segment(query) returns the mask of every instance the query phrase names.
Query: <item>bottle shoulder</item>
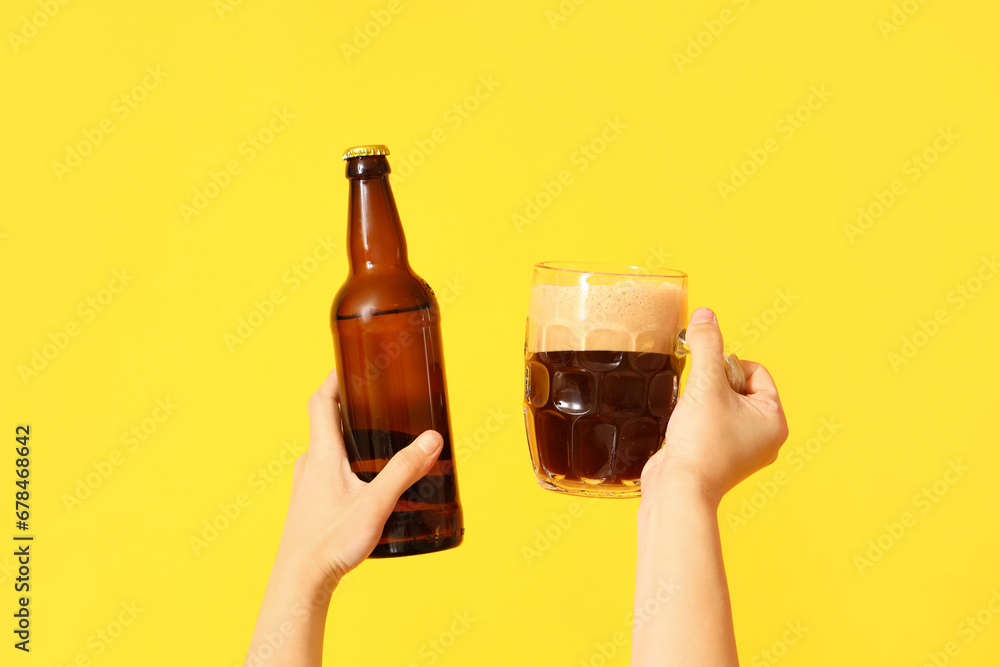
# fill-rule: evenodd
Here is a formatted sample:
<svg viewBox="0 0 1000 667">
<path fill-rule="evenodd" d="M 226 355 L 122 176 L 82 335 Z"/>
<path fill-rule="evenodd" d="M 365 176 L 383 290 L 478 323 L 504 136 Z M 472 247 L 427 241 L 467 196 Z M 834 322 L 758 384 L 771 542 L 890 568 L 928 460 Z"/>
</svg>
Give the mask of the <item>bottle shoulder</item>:
<svg viewBox="0 0 1000 667">
<path fill-rule="evenodd" d="M 339 319 L 358 316 L 367 317 L 387 312 L 400 312 L 408 310 L 427 309 L 437 311 L 438 306 L 433 291 L 428 284 L 411 270 L 392 269 L 384 271 L 372 271 L 357 273 L 348 277 L 334 298 L 331 310 L 331 319 Z"/>
</svg>

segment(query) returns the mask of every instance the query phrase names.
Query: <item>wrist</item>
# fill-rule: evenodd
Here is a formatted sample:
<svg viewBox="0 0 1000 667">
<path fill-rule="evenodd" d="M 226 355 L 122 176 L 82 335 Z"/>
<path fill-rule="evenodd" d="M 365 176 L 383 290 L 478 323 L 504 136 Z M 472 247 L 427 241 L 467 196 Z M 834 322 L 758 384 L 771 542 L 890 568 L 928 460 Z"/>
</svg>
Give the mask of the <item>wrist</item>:
<svg viewBox="0 0 1000 667">
<path fill-rule="evenodd" d="M 293 591 L 300 596 L 306 596 L 321 602 L 324 596 L 328 604 L 331 595 L 339 583 L 340 578 L 330 574 L 314 556 L 306 552 L 291 552 L 279 547 L 271 575 L 281 580 L 284 586 Z"/>
<path fill-rule="evenodd" d="M 705 474 L 693 463 L 679 459 L 665 458 L 652 472 L 649 479 L 642 479 L 642 493 L 640 501 L 640 508 L 667 503 L 673 506 L 677 505 L 707 509 L 716 512 L 721 501 L 722 494 L 717 492 Z"/>
</svg>

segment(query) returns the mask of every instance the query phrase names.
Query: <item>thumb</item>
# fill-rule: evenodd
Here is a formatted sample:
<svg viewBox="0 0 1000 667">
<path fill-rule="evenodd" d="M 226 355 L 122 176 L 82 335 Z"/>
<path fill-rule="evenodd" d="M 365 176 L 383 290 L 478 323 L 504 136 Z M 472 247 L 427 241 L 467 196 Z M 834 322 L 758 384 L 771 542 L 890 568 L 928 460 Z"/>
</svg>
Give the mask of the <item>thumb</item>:
<svg viewBox="0 0 1000 667">
<path fill-rule="evenodd" d="M 394 455 L 382 471 L 369 483 L 367 491 L 374 510 L 387 517 L 403 492 L 428 472 L 443 448 L 443 437 L 435 431 L 425 431 L 408 445 Z"/>
<path fill-rule="evenodd" d="M 686 334 L 686 340 L 691 350 L 691 374 L 689 382 L 727 385 L 723 339 L 714 311 L 704 307 L 695 310 L 690 318 Z"/>
</svg>

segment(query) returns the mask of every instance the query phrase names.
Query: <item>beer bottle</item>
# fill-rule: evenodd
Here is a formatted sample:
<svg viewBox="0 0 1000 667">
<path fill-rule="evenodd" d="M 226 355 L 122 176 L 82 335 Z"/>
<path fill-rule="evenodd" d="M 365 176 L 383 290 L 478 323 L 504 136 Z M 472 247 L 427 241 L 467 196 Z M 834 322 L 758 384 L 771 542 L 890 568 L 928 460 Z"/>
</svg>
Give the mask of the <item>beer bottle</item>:
<svg viewBox="0 0 1000 667">
<path fill-rule="evenodd" d="M 334 298 L 330 318 L 335 347 L 345 442 L 352 469 L 363 481 L 371 481 L 395 453 L 407 446 L 422 432 L 431 428 L 440 433 L 444 441 L 442 452 L 431 471 L 403 493 L 387 522 L 371 557 L 405 556 L 448 549 L 461 543 L 464 530 L 454 465 L 441 339 L 439 308 L 432 289 L 409 266 L 405 238 L 389 181 L 388 149 L 378 144 L 350 148 L 343 154 L 349 186 L 348 250 L 349 268 L 347 279 Z"/>
</svg>

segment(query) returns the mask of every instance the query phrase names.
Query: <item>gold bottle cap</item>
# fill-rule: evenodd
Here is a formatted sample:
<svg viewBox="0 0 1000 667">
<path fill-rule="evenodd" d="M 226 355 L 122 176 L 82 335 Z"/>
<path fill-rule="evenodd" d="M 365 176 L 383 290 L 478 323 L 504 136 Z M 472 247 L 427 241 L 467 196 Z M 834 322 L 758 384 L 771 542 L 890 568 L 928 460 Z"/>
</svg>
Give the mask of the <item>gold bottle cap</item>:
<svg viewBox="0 0 1000 667">
<path fill-rule="evenodd" d="M 389 149 L 384 145 L 362 145 L 346 149 L 343 155 L 342 159 L 347 160 L 351 158 L 367 156 L 382 156 L 389 155 Z"/>
</svg>

